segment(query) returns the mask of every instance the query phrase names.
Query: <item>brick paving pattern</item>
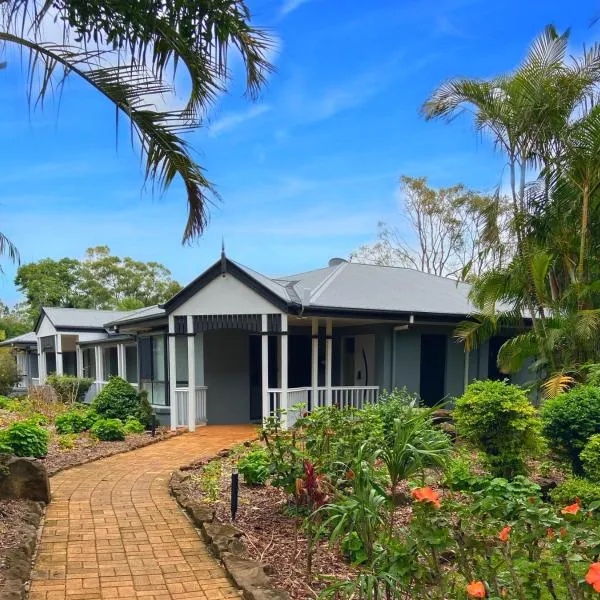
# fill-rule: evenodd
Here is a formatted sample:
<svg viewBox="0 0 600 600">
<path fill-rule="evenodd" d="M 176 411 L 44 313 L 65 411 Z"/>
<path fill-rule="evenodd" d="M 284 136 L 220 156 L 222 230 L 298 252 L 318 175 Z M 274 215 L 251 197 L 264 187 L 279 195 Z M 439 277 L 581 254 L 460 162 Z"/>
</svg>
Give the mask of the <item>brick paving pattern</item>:
<svg viewBox="0 0 600 600">
<path fill-rule="evenodd" d="M 133 451 L 107 458 L 59 473 L 51 479 L 53 500 L 48 509 L 32 577 L 29 600 L 101 600 L 105 599 L 184 600 L 195 599 L 212 600 L 239 596 L 239 591 L 230 583 L 221 567 L 210 554 L 194 528 L 168 492 L 168 480 L 173 469 L 199 458 L 213 455 L 222 449 L 256 436 L 256 428 L 245 425 L 235 426 L 211 426 Z"/>
</svg>

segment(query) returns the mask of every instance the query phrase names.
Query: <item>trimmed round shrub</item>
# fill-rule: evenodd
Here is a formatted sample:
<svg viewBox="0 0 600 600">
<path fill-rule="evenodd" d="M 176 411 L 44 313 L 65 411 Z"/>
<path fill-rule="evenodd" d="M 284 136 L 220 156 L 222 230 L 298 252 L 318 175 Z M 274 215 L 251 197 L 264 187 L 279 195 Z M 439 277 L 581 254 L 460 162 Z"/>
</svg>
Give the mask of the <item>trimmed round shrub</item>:
<svg viewBox="0 0 600 600">
<path fill-rule="evenodd" d="M 154 426 L 158 426 L 159 423 L 157 418 L 148 399 L 148 392 L 145 390 L 141 390 L 138 395 L 138 408 L 135 417 L 141 422 L 145 429 L 150 429 Z"/>
<path fill-rule="evenodd" d="M 590 437 L 580 455 L 580 459 L 582 464 L 583 469 L 587 478 L 595 482 L 600 483 L 600 434 L 596 434 Z"/>
<path fill-rule="evenodd" d="M 540 440 L 540 422 L 535 409 L 522 389 L 502 381 L 488 381 L 475 381 L 469 385 L 464 395 L 457 400 L 453 415 L 458 435 L 471 442 L 484 453 L 485 459 L 493 475 L 508 478 L 525 472 L 525 460 L 528 455 L 537 451 Z"/>
<path fill-rule="evenodd" d="M 245 482 L 250 485 L 264 485 L 270 474 L 270 461 L 265 449 L 255 449 L 239 459 L 237 466 L 239 471 L 244 477 Z"/>
<path fill-rule="evenodd" d="M 100 416 L 92 409 L 89 409 L 85 411 L 69 411 L 57 416 L 55 419 L 55 426 L 58 433 L 63 434 L 78 433 L 89 430 Z"/>
<path fill-rule="evenodd" d="M 92 406 L 97 413 L 102 417 L 108 419 L 118 419 L 125 421 L 129 416 L 137 417 L 139 409 L 139 404 L 137 392 L 128 382 L 119 377 L 111 377 L 107 384 L 95 398 Z"/>
<path fill-rule="evenodd" d="M 541 412 L 543 427 L 543 432 L 551 448 L 566 458 L 571 462 L 574 474 L 583 475 L 583 468 L 581 463 L 580 454 L 588 440 L 595 434 L 600 433 L 600 388 L 584 384 L 545 402 Z"/>
<path fill-rule="evenodd" d="M 59 401 L 66 404 L 71 404 L 82 401 L 94 381 L 89 378 L 80 378 L 73 376 L 52 374 L 47 378 L 47 382 L 53 389 Z"/>
<path fill-rule="evenodd" d="M 122 421 L 118 419 L 100 419 L 95 423 L 91 429 L 91 432 L 93 436 L 102 441 L 120 441 L 125 439 L 125 433 Z"/>
<path fill-rule="evenodd" d="M 578 477 L 571 477 L 560 484 L 549 493 L 553 502 L 561 506 L 567 505 L 576 502 L 578 498 L 584 507 L 593 502 L 600 500 L 600 484 L 596 483 L 584 478 Z"/>
<path fill-rule="evenodd" d="M 47 455 L 49 435 L 47 431 L 35 423 L 26 421 L 13 422 L 2 434 L 0 441 L 0 445 L 10 448 L 14 455 L 24 457 L 32 457 L 39 458 Z"/>
<path fill-rule="evenodd" d="M 145 431 L 144 425 L 137 419 L 133 417 L 129 417 L 126 422 L 124 426 L 124 430 L 126 434 L 133 433 L 141 433 Z"/>
</svg>

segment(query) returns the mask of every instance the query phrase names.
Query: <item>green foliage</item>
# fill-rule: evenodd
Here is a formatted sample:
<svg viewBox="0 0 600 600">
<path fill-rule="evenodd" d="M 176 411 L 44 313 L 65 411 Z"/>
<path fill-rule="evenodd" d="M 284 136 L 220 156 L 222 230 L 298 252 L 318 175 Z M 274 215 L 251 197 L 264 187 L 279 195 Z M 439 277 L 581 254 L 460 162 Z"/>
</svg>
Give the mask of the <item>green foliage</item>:
<svg viewBox="0 0 600 600">
<path fill-rule="evenodd" d="M 77 435 L 73 433 L 66 433 L 58 437 L 58 444 L 61 449 L 66 451 L 74 449 L 75 444 L 75 440 L 77 439 Z"/>
<path fill-rule="evenodd" d="M 123 424 L 121 420 L 114 418 L 104 418 L 96 421 L 91 429 L 91 434 L 100 441 L 120 441 L 125 439 L 125 432 Z"/>
<path fill-rule="evenodd" d="M 88 378 L 82 378 L 66 375 L 58 375 L 54 374 L 47 377 L 47 382 L 54 390 L 59 401 L 66 404 L 72 404 L 83 401 L 85 395 L 94 381 Z"/>
<path fill-rule="evenodd" d="M 376 403 L 365 407 L 364 411 L 374 413 L 381 421 L 383 428 L 383 433 L 386 438 L 394 438 L 395 422 L 396 419 L 403 419 L 409 411 L 414 412 L 413 409 L 419 406 L 419 399 L 418 395 L 409 393 L 405 388 L 400 389 L 394 389 L 391 393 L 386 391 L 383 392 Z"/>
<path fill-rule="evenodd" d="M 145 429 L 151 429 L 154 425 L 154 427 L 158 426 L 159 422 L 148 399 L 148 394 L 147 390 L 141 390 L 138 395 L 138 407 L 135 417 L 141 422 Z"/>
<path fill-rule="evenodd" d="M 24 421 L 18 421 L 13 423 L 6 429 L 1 432 L 0 439 L 0 444 L 11 449 L 11 452 L 17 456 L 40 458 L 47 455 L 49 435 L 47 431 L 34 422 Z"/>
<path fill-rule="evenodd" d="M 22 303 L 17 304 L 11 308 L 0 301 L 0 339 L 9 339 L 27 333 L 33 329 L 33 323 L 27 311 L 27 307 Z"/>
<path fill-rule="evenodd" d="M 55 426 L 58 433 L 63 434 L 78 433 L 89 430 L 99 418 L 99 415 L 92 409 L 83 410 L 79 409 L 75 409 L 57 416 L 55 419 Z"/>
<path fill-rule="evenodd" d="M 244 476 L 245 482 L 250 485 L 264 485 L 270 474 L 270 461 L 267 452 L 261 448 L 256 448 L 241 457 L 237 464 L 238 471 Z"/>
<path fill-rule="evenodd" d="M 583 385 L 575 388 L 568 392 L 546 401 L 542 409 L 543 432 L 546 437 L 551 448 L 570 460 L 574 472 L 579 475 L 583 473 L 580 457 L 580 453 L 591 436 L 600 433 L 600 388 L 589 385 Z"/>
<path fill-rule="evenodd" d="M 535 452 L 539 446 L 540 423 L 535 410 L 523 390 L 516 386 L 500 381 L 477 381 L 469 385 L 464 395 L 457 400 L 453 415 L 458 434 L 473 443 L 483 452 L 491 470 L 494 475 L 510 477 L 525 471 L 525 459 L 529 453 Z"/>
<path fill-rule="evenodd" d="M 6 396 L 0 396 L 0 409 L 7 410 L 12 410 L 13 403 L 12 399 Z"/>
<path fill-rule="evenodd" d="M 145 428 L 143 424 L 135 417 L 129 417 L 124 425 L 124 430 L 126 434 L 135 433 L 140 433 L 144 432 Z"/>
<path fill-rule="evenodd" d="M 217 460 L 213 460 L 204 466 L 198 480 L 201 491 L 205 494 L 210 502 L 216 502 L 220 499 L 221 491 L 221 485 L 222 467 L 221 462 Z"/>
<path fill-rule="evenodd" d="M 550 496 L 555 503 L 561 506 L 568 505 L 579 500 L 584 506 L 594 502 L 600 501 L 600 484 L 581 477 L 574 476 L 567 479 L 551 491 Z"/>
<path fill-rule="evenodd" d="M 580 459 L 582 464 L 583 469 L 587 478 L 595 482 L 600 483 L 600 434 L 595 434 L 589 438 L 580 455 Z"/>
<path fill-rule="evenodd" d="M 10 352 L 0 352 L 0 395 L 4 396 L 11 392 L 16 384 L 20 381 L 20 375 L 18 371 L 15 357 Z"/>
<path fill-rule="evenodd" d="M 95 398 L 92 405 L 94 409 L 100 416 L 110 419 L 119 419 L 125 422 L 129 416 L 138 418 L 139 408 L 138 394 L 131 384 L 119 377 L 111 377 L 109 381 L 106 385 Z"/>
</svg>

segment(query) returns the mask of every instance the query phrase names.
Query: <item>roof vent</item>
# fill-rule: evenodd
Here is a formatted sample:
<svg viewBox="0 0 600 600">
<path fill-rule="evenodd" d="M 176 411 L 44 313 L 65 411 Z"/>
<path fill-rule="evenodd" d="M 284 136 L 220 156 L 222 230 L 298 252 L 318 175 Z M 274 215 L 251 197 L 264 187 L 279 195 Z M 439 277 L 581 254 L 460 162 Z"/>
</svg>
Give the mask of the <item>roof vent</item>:
<svg viewBox="0 0 600 600">
<path fill-rule="evenodd" d="M 334 257 L 329 260 L 328 265 L 330 267 L 334 267 L 344 263 L 348 262 L 345 258 Z"/>
</svg>

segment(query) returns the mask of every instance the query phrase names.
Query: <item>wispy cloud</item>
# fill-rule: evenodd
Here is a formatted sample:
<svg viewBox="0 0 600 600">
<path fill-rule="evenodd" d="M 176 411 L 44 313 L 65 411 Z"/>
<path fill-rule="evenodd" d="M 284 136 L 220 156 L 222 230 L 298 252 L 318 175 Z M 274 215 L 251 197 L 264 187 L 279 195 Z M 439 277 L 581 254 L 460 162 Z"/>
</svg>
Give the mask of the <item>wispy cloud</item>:
<svg viewBox="0 0 600 600">
<path fill-rule="evenodd" d="M 226 114 L 212 122 L 209 128 L 209 136 L 214 137 L 231 130 L 241 125 L 262 115 L 271 109 L 270 105 L 263 104 L 252 106 L 246 110 Z"/>
<path fill-rule="evenodd" d="M 283 4 L 280 10 L 280 16 L 285 16 L 291 13 L 297 9 L 302 5 L 310 1 L 311 0 L 284 0 Z"/>
</svg>

